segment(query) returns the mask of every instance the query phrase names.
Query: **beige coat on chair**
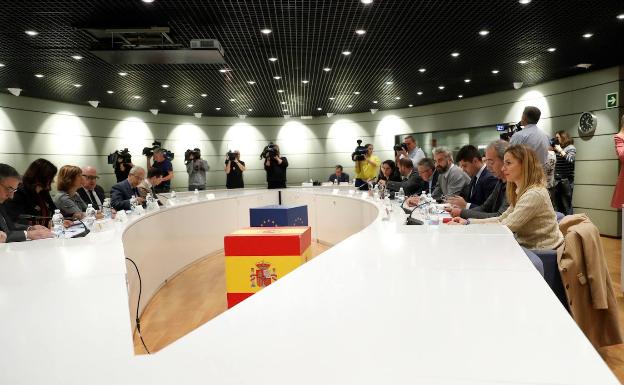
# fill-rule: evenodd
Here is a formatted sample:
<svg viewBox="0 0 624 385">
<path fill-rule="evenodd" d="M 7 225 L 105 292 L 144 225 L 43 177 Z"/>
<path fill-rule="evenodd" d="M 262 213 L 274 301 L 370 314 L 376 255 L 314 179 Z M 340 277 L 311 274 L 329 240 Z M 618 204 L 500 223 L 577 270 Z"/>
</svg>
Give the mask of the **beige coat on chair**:
<svg viewBox="0 0 624 385">
<path fill-rule="evenodd" d="M 609 274 L 598 230 L 588 217 L 582 214 L 578 214 L 565 217 L 560 223 L 560 228 L 566 241 L 558 250 L 558 265 L 572 316 L 595 348 L 622 343 L 622 336 L 619 326 L 617 302 Z"/>
</svg>

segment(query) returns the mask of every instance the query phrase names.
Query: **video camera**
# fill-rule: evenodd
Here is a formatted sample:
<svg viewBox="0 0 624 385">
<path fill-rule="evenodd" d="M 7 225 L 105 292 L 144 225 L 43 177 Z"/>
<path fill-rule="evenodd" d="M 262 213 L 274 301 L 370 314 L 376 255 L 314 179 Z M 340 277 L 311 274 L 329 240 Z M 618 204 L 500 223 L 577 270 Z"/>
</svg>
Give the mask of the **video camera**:
<svg viewBox="0 0 624 385">
<path fill-rule="evenodd" d="M 236 153 L 232 151 L 228 151 L 226 154 L 226 157 L 227 155 L 229 161 L 235 161 L 236 159 L 237 154 Z"/>
<path fill-rule="evenodd" d="M 397 153 L 401 151 L 404 150 L 407 152 L 408 152 L 407 144 L 403 143 L 399 143 L 401 144 L 396 144 L 393 148 L 396 154 Z"/>
<path fill-rule="evenodd" d="M 357 142 L 357 146 L 351 156 L 352 160 L 355 161 L 361 161 L 366 159 L 366 155 L 368 151 L 367 147 L 361 145 L 362 141 L 363 140 L 359 139 L 355 142 Z"/>
<path fill-rule="evenodd" d="M 497 131 L 501 131 L 500 138 L 500 139 L 505 141 L 509 141 L 513 135 L 517 132 L 522 130 L 522 127 L 520 122 L 516 123 L 511 123 L 504 125 L 497 125 Z"/>
<path fill-rule="evenodd" d="M 120 163 L 124 163 L 128 164 L 131 163 L 131 155 L 128 149 L 124 148 L 123 150 L 118 150 L 108 155 L 107 160 L 108 164 L 112 164 L 114 168 L 118 168 Z"/>
<path fill-rule="evenodd" d="M 188 149 L 186 150 L 184 156 L 184 161 L 187 163 L 192 160 L 195 160 L 201 158 L 201 150 L 198 148 L 192 149 L 194 150 Z"/>
<path fill-rule="evenodd" d="M 555 137 L 551 138 L 549 142 L 551 147 L 556 147 L 554 146 L 560 145 L 560 144 L 559 140 Z"/>
<path fill-rule="evenodd" d="M 154 151 L 154 150 L 159 149 L 162 151 L 165 158 L 171 161 L 174 159 L 174 153 L 161 147 L 161 142 L 157 141 L 152 142 L 152 147 L 147 147 L 143 148 L 142 153 L 142 155 L 149 157 L 153 157 Z"/>
<path fill-rule="evenodd" d="M 271 142 L 266 146 L 265 146 L 261 154 L 260 155 L 260 159 L 265 159 L 274 158 L 277 154 L 278 151 L 276 145 Z"/>
</svg>

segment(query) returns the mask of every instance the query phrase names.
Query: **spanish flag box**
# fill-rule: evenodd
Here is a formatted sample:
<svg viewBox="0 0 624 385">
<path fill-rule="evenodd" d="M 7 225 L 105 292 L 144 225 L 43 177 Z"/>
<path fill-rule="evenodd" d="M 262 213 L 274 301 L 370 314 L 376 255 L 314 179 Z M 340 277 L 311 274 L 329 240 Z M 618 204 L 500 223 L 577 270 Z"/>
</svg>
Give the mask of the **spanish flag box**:
<svg viewBox="0 0 624 385">
<path fill-rule="evenodd" d="M 226 278 L 228 309 L 292 271 L 311 258 L 311 227 L 305 227 L 295 227 L 247 228 L 236 231 L 224 237 L 224 244 L 226 267 Z"/>
</svg>

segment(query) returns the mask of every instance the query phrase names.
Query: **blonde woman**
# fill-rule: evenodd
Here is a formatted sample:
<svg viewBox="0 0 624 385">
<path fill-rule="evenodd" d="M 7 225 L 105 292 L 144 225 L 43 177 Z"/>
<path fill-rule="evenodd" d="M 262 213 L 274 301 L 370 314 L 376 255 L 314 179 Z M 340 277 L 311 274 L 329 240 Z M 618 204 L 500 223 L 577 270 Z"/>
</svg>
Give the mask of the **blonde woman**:
<svg viewBox="0 0 624 385">
<path fill-rule="evenodd" d="M 563 235 L 559 229 L 555 213 L 545 184 L 542 163 L 538 160 L 535 152 L 524 145 L 512 145 L 505 151 L 502 171 L 507 181 L 506 195 L 510 206 L 504 213 L 497 217 L 482 219 L 470 219 L 454 218 L 452 224 L 466 224 L 499 223 L 505 225 L 514 233 L 519 244 L 527 249 L 542 249 L 554 250 L 563 243 Z"/>
</svg>

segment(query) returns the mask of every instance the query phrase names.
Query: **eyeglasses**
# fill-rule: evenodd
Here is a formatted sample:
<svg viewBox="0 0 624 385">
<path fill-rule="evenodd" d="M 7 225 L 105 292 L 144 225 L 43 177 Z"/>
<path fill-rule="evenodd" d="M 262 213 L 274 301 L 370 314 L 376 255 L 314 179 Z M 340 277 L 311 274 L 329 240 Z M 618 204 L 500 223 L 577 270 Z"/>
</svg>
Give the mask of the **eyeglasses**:
<svg viewBox="0 0 624 385">
<path fill-rule="evenodd" d="M 99 179 L 99 176 L 84 175 L 84 174 L 81 176 L 89 180 L 95 180 Z"/>
<path fill-rule="evenodd" d="M 0 183 L 0 187 L 1 186 L 5 189 L 6 189 L 9 194 L 11 194 L 15 193 L 17 189 L 10 186 L 7 186 L 2 183 Z"/>
</svg>

